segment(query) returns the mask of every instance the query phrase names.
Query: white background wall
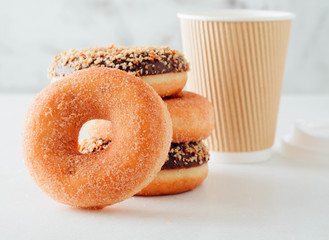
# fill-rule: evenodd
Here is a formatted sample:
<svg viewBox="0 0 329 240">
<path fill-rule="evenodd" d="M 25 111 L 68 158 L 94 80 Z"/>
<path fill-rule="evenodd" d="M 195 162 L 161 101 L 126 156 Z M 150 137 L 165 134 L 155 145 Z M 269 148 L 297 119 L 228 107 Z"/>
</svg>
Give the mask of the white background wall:
<svg viewBox="0 0 329 240">
<path fill-rule="evenodd" d="M 295 12 L 297 16 L 293 24 L 287 61 L 283 92 L 288 93 L 329 93 L 329 0 L 323 0 L 267 0 L 126 0 L 20 0 L 14 1 L 0 0 L 0 92 L 36 92 L 48 84 L 47 69 L 54 55 L 65 49 L 98 46 L 106 46 L 112 43 L 122 45 L 168 45 L 179 50 L 182 50 L 179 28 L 179 22 L 176 16 L 176 12 L 183 11 L 201 9 L 232 8 L 245 8 L 279 10 Z"/>
</svg>

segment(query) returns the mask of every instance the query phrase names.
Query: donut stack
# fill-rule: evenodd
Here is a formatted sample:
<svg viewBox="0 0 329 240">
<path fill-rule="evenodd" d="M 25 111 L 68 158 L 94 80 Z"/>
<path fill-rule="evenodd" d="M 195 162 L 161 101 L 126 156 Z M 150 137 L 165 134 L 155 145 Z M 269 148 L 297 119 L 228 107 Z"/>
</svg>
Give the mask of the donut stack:
<svg viewBox="0 0 329 240">
<path fill-rule="evenodd" d="M 194 93 L 182 90 L 186 83 L 189 66 L 182 53 L 167 47 L 151 47 L 131 48 L 112 46 L 107 48 L 95 48 L 65 51 L 56 56 L 49 68 L 49 77 L 52 81 L 56 81 L 76 71 L 94 66 L 114 68 L 127 72 L 140 78 L 146 82 L 162 97 L 168 108 L 173 123 L 173 138 L 166 161 L 155 179 L 136 195 L 160 195 L 180 193 L 191 190 L 198 186 L 207 177 L 209 155 L 208 150 L 202 140 L 209 136 L 214 126 L 214 114 L 212 105 L 207 99 Z M 85 123 L 87 131 L 91 138 L 83 140 L 80 144 L 79 151 L 86 154 L 92 152 L 101 151 L 111 145 L 112 126 L 110 121 L 97 119 Z"/>
</svg>

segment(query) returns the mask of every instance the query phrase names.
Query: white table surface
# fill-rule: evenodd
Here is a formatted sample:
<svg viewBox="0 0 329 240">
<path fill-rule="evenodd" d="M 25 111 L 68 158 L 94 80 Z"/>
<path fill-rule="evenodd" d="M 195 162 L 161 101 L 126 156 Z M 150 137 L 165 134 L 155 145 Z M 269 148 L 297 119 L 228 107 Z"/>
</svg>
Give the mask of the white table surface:
<svg viewBox="0 0 329 240">
<path fill-rule="evenodd" d="M 24 116 L 28 106 L 32 99 L 33 95 L 0 95 L 0 134 L 1 161 L 0 172 L 0 239 L 159 239 L 287 239 L 291 240 L 304 239 L 329 239 L 329 162 L 306 162 L 289 160 L 280 157 L 277 151 L 280 138 L 287 132 L 295 119 L 329 119 L 329 95 L 312 96 L 308 95 L 291 95 L 282 97 L 273 157 L 267 162 L 245 165 L 232 165 L 216 163 L 216 159 L 211 159 L 209 176 L 201 186 L 191 192 L 171 196 L 155 197 L 134 197 L 118 204 L 108 207 L 101 211 L 92 211 L 80 210 L 59 204 L 43 193 L 30 178 L 24 163 L 21 152 L 21 134 Z"/>
</svg>

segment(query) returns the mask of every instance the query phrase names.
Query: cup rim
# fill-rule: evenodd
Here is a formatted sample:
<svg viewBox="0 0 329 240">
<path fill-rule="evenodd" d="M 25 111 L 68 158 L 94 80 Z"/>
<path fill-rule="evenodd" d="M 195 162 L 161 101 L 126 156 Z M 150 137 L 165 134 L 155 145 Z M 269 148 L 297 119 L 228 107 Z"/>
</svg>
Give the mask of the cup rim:
<svg viewBox="0 0 329 240">
<path fill-rule="evenodd" d="M 195 11 L 181 12 L 177 13 L 178 18 L 183 19 L 191 20 L 214 21 L 233 22 L 268 21 L 276 21 L 291 20 L 295 18 L 295 14 L 293 13 L 281 11 L 256 10 L 243 9 L 219 9 L 215 10 Z"/>
</svg>

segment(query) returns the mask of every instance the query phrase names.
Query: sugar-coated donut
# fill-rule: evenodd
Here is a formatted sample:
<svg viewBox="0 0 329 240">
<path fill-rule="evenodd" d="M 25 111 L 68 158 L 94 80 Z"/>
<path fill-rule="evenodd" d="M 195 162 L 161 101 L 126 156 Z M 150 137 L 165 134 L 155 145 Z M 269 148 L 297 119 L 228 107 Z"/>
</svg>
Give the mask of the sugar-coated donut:
<svg viewBox="0 0 329 240">
<path fill-rule="evenodd" d="M 154 180 L 147 186 L 135 195 L 153 196 L 156 195 L 165 195 L 185 192 L 193 189 L 202 183 L 208 173 L 208 163 L 209 157 L 208 148 L 201 142 L 192 142 L 188 143 L 172 143 L 166 161 Z M 111 143 L 111 141 L 94 138 L 89 138 L 82 141 L 79 148 L 80 152 L 87 154 L 93 152 L 100 151 L 107 148 Z"/>
<path fill-rule="evenodd" d="M 211 103 L 205 98 L 195 93 L 183 91 L 175 96 L 163 99 L 166 104 L 171 116 L 173 125 L 173 137 L 172 142 L 178 143 L 185 142 L 194 142 L 202 140 L 208 137 L 211 133 L 214 127 L 214 111 Z M 103 120 L 94 120 L 85 124 L 88 134 L 92 137 L 107 139 L 111 139 L 111 123 Z"/>
<path fill-rule="evenodd" d="M 189 66 L 183 54 L 166 46 L 156 47 L 149 46 L 141 47 L 120 47 L 112 45 L 112 46 L 105 48 L 73 49 L 65 51 L 54 57 L 54 61 L 50 65 L 48 73 L 49 78 L 55 81 L 73 72 L 93 66 L 101 66 L 111 68 L 116 68 L 127 72 L 131 74 L 142 78 L 143 80 L 151 85 L 161 97 L 171 96 L 180 92 L 183 88 L 187 80 L 187 71 L 189 70 Z"/>
<path fill-rule="evenodd" d="M 173 126 L 173 137 L 172 142 L 176 143 L 189 142 L 194 142 L 202 140 L 208 137 L 211 133 L 214 128 L 214 112 L 212 104 L 205 98 L 195 93 L 186 91 L 183 91 L 178 94 L 174 96 L 164 99 L 164 101 L 167 105 L 172 120 Z"/>
<path fill-rule="evenodd" d="M 54 199 L 62 203 L 74 206 L 88 208 L 101 208 L 123 200 L 135 194 L 150 183 L 160 170 L 168 153 L 172 136 L 172 129 L 170 115 L 162 100 L 150 86 L 138 78 L 119 70 L 101 67 L 93 67 L 84 70 L 78 71 L 50 85 L 39 93 L 32 103 L 26 115 L 23 136 L 23 152 L 26 164 L 35 182 L 48 194 Z M 106 150 L 96 152 L 92 154 L 84 154 L 78 151 L 78 138 L 80 129 L 84 123 L 95 118 L 110 120 L 113 126 L 111 145 Z"/>
</svg>

